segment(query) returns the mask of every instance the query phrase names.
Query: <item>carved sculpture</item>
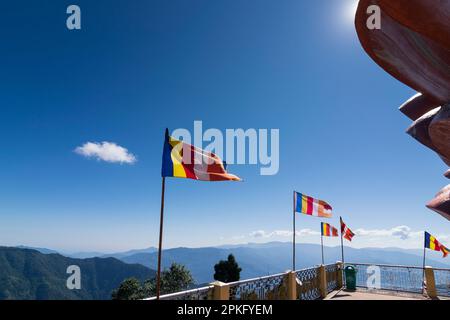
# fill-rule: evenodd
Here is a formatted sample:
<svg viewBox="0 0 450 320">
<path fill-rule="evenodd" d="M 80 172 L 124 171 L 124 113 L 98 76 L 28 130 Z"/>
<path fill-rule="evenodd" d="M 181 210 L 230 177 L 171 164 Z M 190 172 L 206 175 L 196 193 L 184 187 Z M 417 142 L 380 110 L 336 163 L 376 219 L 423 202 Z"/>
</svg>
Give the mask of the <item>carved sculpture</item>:
<svg viewBox="0 0 450 320">
<path fill-rule="evenodd" d="M 448 212 L 450 212 L 450 185 L 448 185 L 442 189 L 436 196 L 433 200 L 430 201 L 427 205 L 428 208 L 440 214 L 448 219 Z"/>
<path fill-rule="evenodd" d="M 450 1 L 432 0 L 360 0 L 356 14 L 355 23 L 358 36 L 362 46 L 369 56 L 381 67 L 395 78 L 419 92 L 400 107 L 400 111 L 415 122 L 408 128 L 407 133 L 440 156 L 446 165 L 450 166 Z M 450 220 L 450 187 L 446 186 L 427 206 Z M 367 27 L 368 8 L 374 5 L 380 9 L 381 29 L 371 29 Z M 445 173 L 446 177 L 450 178 L 450 170 Z"/>
</svg>

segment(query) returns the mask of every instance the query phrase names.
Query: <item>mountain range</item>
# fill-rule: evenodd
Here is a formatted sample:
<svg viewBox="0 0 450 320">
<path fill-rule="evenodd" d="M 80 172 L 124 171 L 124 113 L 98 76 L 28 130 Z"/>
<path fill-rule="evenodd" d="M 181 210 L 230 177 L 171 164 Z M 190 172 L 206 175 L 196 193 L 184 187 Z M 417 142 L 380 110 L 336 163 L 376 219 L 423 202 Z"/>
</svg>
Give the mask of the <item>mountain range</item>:
<svg viewBox="0 0 450 320">
<path fill-rule="evenodd" d="M 230 253 L 235 255 L 237 261 L 242 269 L 241 279 L 247 279 L 282 272 L 292 268 L 292 243 L 274 242 L 260 244 L 254 243 L 235 245 L 225 245 L 217 247 L 193 248 L 176 248 L 164 250 L 162 264 L 165 269 L 173 262 L 181 263 L 186 266 L 191 272 L 197 284 L 203 284 L 213 281 L 214 265 L 220 260 L 225 260 Z M 358 249 L 345 247 L 345 260 L 350 262 L 363 263 L 407 265 L 422 266 L 423 250 L 392 248 L 366 248 Z M 133 250 L 111 254 L 105 254 L 99 253 L 98 257 L 113 257 L 129 264 L 140 264 L 151 269 L 156 269 L 157 263 L 157 248 L 152 248 Z M 296 244 L 296 269 L 311 267 L 321 263 L 321 250 L 320 245 L 312 244 Z M 324 247 L 325 263 L 333 263 L 341 259 L 341 247 Z M 450 268 L 449 259 L 442 259 L 429 255 L 427 265 L 443 268 Z"/>
<path fill-rule="evenodd" d="M 74 258 L 79 258 L 81 259 L 97 257 L 104 258 L 108 258 L 112 257 L 113 258 L 119 259 L 135 254 L 144 253 L 152 253 L 157 251 L 157 248 L 151 247 L 143 249 L 136 249 L 123 252 L 112 253 L 90 252 L 80 252 L 65 254 L 68 256 Z"/>
<path fill-rule="evenodd" d="M 197 283 L 205 283 L 213 281 L 214 265 L 220 260 L 224 260 L 231 252 L 234 256 L 242 269 L 241 279 L 248 279 L 283 272 L 292 268 L 292 243 L 269 243 L 267 244 L 252 244 L 248 246 L 235 246 L 216 248 L 176 248 L 163 251 L 162 267 L 167 267 L 173 262 L 184 264 L 192 273 Z M 388 264 L 401 265 L 421 266 L 423 257 L 412 250 L 367 248 L 357 249 L 345 247 L 345 260 L 349 262 L 360 263 Z M 296 244 L 296 269 L 307 268 L 321 263 L 321 250 L 320 245 L 312 244 Z M 154 269 L 157 263 L 157 252 L 154 253 L 137 253 L 120 259 L 127 263 L 138 263 Z M 341 259 L 341 247 L 324 247 L 325 263 L 333 263 Z M 440 261 L 428 259 L 427 264 L 435 267 L 446 268 L 450 267 L 444 259 Z"/>
<path fill-rule="evenodd" d="M 95 300 L 110 299 L 112 291 L 117 288 L 124 279 L 134 277 L 142 281 L 156 276 L 154 271 L 139 264 L 128 264 L 114 258 L 100 258 L 76 259 L 63 256 L 55 253 L 51 250 L 40 248 L 44 253 L 31 249 L 7 247 L 0 247 L 0 300 L 10 299 L 19 300 L 64 300 L 68 299 Z M 81 275 L 81 289 L 69 290 L 66 284 L 68 278 L 71 274 L 66 273 L 68 267 L 73 265 L 79 266 Z"/>
</svg>

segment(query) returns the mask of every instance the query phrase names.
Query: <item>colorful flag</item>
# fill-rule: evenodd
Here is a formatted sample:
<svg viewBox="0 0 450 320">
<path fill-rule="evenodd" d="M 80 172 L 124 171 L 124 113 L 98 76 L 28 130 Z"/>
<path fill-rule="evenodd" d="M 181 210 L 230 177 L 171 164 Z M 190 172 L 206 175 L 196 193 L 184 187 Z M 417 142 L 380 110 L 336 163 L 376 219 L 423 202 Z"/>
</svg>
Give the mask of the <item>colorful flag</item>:
<svg viewBox="0 0 450 320">
<path fill-rule="evenodd" d="M 329 224 L 327 223 L 322 222 L 321 225 L 321 232 L 322 236 L 333 237 L 338 237 L 338 230 Z"/>
<path fill-rule="evenodd" d="M 188 179 L 207 181 L 240 181 L 240 178 L 226 171 L 225 164 L 218 156 L 213 153 L 205 151 L 189 144 L 175 139 L 170 136 L 169 135 L 168 129 L 166 129 L 162 163 L 162 176 L 167 177 L 190 178 Z"/>
<path fill-rule="evenodd" d="M 436 251 L 441 251 L 443 254 L 444 259 L 449 254 L 450 250 L 440 243 L 435 237 L 431 235 L 427 232 L 425 232 L 425 248 L 430 249 Z"/>
<path fill-rule="evenodd" d="M 351 241 L 355 234 L 351 231 L 343 221 L 341 217 L 340 219 L 341 229 L 341 233 L 343 237 L 349 241 Z"/>
<path fill-rule="evenodd" d="M 332 207 L 326 202 L 322 200 L 315 199 L 306 195 L 299 193 L 295 192 L 294 195 L 295 211 L 301 213 L 312 216 L 327 218 L 332 218 Z"/>
</svg>

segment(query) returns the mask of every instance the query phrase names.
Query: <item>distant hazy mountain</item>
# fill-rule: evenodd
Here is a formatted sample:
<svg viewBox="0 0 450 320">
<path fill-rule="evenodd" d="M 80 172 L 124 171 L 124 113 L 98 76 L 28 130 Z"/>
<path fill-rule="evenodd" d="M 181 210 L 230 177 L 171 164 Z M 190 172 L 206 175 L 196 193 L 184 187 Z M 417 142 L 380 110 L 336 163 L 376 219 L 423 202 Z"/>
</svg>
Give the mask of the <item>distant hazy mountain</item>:
<svg viewBox="0 0 450 320">
<path fill-rule="evenodd" d="M 119 259 L 126 258 L 124 257 L 130 256 L 135 254 L 144 253 L 152 253 L 157 252 L 158 249 L 154 247 L 151 247 L 143 249 L 128 250 L 130 251 L 121 252 L 110 254 L 104 254 L 99 257 L 113 257 Z"/>
<path fill-rule="evenodd" d="M 135 277 L 141 280 L 149 279 L 154 277 L 156 272 L 138 264 L 127 264 L 114 258 L 73 259 L 57 254 L 43 254 L 36 250 L 7 247 L 0 247 L 0 300 L 9 299 L 110 299 L 112 290 L 118 287 L 123 280 L 130 277 Z M 69 275 L 66 271 L 69 265 L 76 265 L 80 267 L 81 273 L 81 290 L 69 290 L 66 286 L 66 282 Z"/>
<path fill-rule="evenodd" d="M 136 249 L 123 252 L 111 253 L 97 252 L 95 251 L 91 252 L 87 252 L 65 253 L 60 253 L 63 255 L 73 258 L 81 258 L 81 259 L 97 257 L 106 258 L 110 257 L 120 259 L 134 254 L 143 253 L 152 253 L 157 251 L 157 249 L 153 247 L 148 247 L 150 248 L 140 249 Z"/>
<path fill-rule="evenodd" d="M 275 248 L 280 246 L 281 245 L 290 245 L 292 248 L 292 243 L 276 242 L 275 240 L 274 242 L 260 243 L 253 243 L 241 244 L 229 245 L 225 245 L 217 246 L 216 248 L 226 249 L 230 249 L 243 247 L 248 248 L 259 248 L 257 249 L 266 248 Z"/>
<path fill-rule="evenodd" d="M 56 251 L 51 249 L 37 247 L 33 247 L 21 245 L 16 247 L 16 248 L 23 249 L 29 249 L 39 251 L 40 253 L 47 254 L 56 254 L 60 253 Z"/>
<path fill-rule="evenodd" d="M 271 242 L 271 243 L 234 246 L 225 246 L 214 248 L 176 248 L 163 251 L 163 267 L 167 267 L 173 262 L 184 264 L 192 273 L 197 283 L 213 282 L 214 266 L 219 260 L 224 259 L 231 253 L 235 256 L 242 269 L 241 278 L 245 279 L 283 272 L 292 268 L 292 243 Z M 356 249 L 345 247 L 345 260 L 351 262 L 387 264 L 395 264 L 421 266 L 422 262 L 422 256 L 400 249 L 380 249 L 374 248 Z M 321 250 L 320 245 L 310 244 L 297 244 L 296 249 L 296 269 L 310 267 L 321 263 Z M 139 263 L 155 270 L 157 263 L 157 252 L 152 253 L 139 253 L 121 258 L 122 261 L 129 263 Z M 333 263 L 341 259 L 341 247 L 324 247 L 325 263 Z M 445 264 L 446 260 L 439 261 L 428 259 L 427 264 L 437 267 L 449 268 L 449 264 Z"/>
<path fill-rule="evenodd" d="M 59 253 L 67 257 L 79 259 L 84 259 L 91 258 L 100 257 L 104 256 L 104 253 L 100 252 L 96 252 L 95 251 L 91 252 L 84 252 L 66 253 Z"/>
<path fill-rule="evenodd" d="M 157 248 L 153 247 L 146 248 L 142 249 L 137 249 L 121 252 L 111 253 L 107 253 L 95 251 L 66 252 L 60 252 L 52 249 L 37 247 L 28 246 L 20 245 L 15 248 L 25 249 L 29 249 L 36 250 L 44 254 L 60 254 L 66 257 L 81 259 L 93 258 L 95 257 L 108 258 L 110 257 L 120 259 L 132 255 L 140 253 L 152 253 L 157 251 Z"/>
</svg>

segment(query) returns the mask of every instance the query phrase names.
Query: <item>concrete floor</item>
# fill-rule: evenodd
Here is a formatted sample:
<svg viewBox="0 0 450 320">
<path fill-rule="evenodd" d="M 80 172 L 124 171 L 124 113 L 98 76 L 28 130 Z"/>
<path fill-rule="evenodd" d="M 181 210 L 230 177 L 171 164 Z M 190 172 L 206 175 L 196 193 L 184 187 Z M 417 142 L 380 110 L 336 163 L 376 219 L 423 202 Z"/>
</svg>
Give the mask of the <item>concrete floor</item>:
<svg viewBox="0 0 450 320">
<path fill-rule="evenodd" d="M 382 291 L 378 292 L 363 290 L 351 291 L 347 291 L 343 290 L 341 291 L 336 291 L 329 294 L 325 300 L 427 300 L 427 298 L 421 295 L 417 294 L 400 293 L 394 292 Z"/>
</svg>

